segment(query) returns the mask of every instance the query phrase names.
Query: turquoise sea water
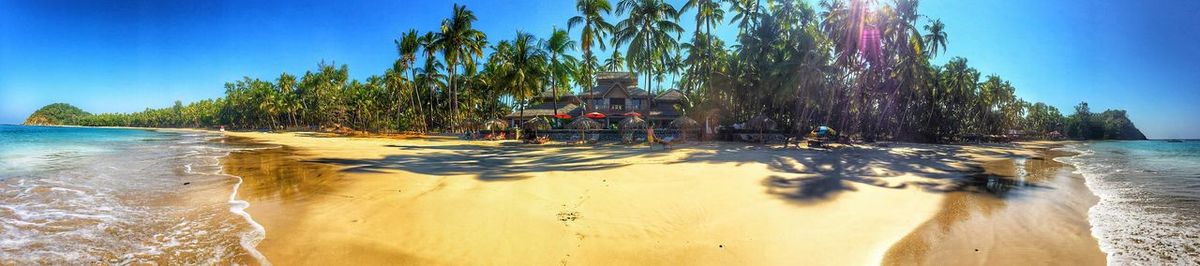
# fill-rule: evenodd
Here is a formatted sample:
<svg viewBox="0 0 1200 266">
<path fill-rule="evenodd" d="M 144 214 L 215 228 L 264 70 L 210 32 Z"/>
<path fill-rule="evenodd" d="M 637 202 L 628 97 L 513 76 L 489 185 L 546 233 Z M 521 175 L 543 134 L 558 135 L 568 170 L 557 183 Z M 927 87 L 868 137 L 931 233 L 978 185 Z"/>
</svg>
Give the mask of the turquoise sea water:
<svg viewBox="0 0 1200 266">
<path fill-rule="evenodd" d="M 1171 142 L 1161 141 L 1109 141 L 1104 142 L 1087 142 L 1069 146 L 1065 149 L 1081 152 L 1080 156 L 1061 158 L 1064 162 L 1073 164 L 1086 179 L 1088 187 L 1100 198 L 1100 202 L 1088 211 L 1093 233 L 1108 256 L 1109 265 L 1200 265 L 1200 141 Z"/>
<path fill-rule="evenodd" d="M 187 133 L 124 129 L 14 126 L 0 125 L 0 265 L 55 264 L 222 264 L 263 262 L 254 247 L 265 232 L 244 214 L 245 203 L 234 199 L 233 192 L 240 179 L 222 174 L 219 159 L 237 148 L 223 143 L 221 136 L 207 133 Z"/>
</svg>

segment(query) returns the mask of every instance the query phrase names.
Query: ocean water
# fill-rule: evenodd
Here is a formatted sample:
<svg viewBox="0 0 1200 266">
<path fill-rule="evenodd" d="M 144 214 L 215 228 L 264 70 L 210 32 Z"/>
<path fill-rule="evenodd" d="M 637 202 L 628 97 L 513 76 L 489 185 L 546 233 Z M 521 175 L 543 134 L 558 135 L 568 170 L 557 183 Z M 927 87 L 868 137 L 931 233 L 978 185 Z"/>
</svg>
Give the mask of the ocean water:
<svg viewBox="0 0 1200 266">
<path fill-rule="evenodd" d="M 1113 141 L 1109 142 L 1087 142 L 1068 146 L 1064 149 L 1082 153 L 1078 156 L 1061 158 L 1063 162 L 1073 164 L 1085 178 L 1088 188 L 1100 198 L 1100 202 L 1089 210 L 1089 219 L 1093 234 L 1098 240 L 1103 251 L 1108 254 L 1108 262 L 1112 265 L 1200 265 L 1200 141 L 1175 142 L 1157 141 Z"/>
<path fill-rule="evenodd" d="M 249 148 L 225 144 L 219 135 L 203 133 L 178 133 L 123 129 L 9 126 L 0 124 L 0 265 L 70 264 L 268 264 L 254 248 L 266 233 L 242 211 L 248 205 L 234 195 L 241 178 L 223 174 L 218 160 L 232 151 Z"/>
</svg>

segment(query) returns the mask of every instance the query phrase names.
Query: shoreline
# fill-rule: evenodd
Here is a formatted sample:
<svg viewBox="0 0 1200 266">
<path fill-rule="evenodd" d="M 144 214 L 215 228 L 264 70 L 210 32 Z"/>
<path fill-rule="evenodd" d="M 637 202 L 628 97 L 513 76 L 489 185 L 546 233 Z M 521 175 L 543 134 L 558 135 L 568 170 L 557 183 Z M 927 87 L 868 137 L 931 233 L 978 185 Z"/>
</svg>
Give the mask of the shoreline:
<svg viewBox="0 0 1200 266">
<path fill-rule="evenodd" d="M 238 198 L 238 193 L 241 186 L 245 183 L 245 179 L 240 176 L 227 173 L 224 168 L 224 161 L 235 152 L 246 151 L 244 150 L 232 150 L 217 159 L 220 160 L 218 173 L 224 175 L 235 178 L 237 182 L 232 187 L 228 200 L 230 206 L 229 211 L 243 218 L 254 230 L 254 235 L 240 235 L 239 244 L 260 265 L 264 265 L 268 266 L 272 265 L 269 259 L 264 256 L 256 247 L 266 235 L 266 229 L 245 210 L 251 206 L 249 202 Z"/>
<path fill-rule="evenodd" d="M 980 194 L 951 194 L 944 199 L 942 211 L 933 219 L 915 230 L 889 250 L 887 265 L 903 265 L 941 263 L 958 264 L 999 264 L 1008 265 L 1053 264 L 1058 261 L 1068 261 L 1082 265 L 1105 265 L 1107 254 L 1100 249 L 1097 237 L 1093 235 L 1089 211 L 1099 200 L 1098 196 L 1087 187 L 1085 178 L 1078 173 L 1074 165 L 1057 160 L 1081 154 L 1060 150 L 1070 143 L 1030 144 L 1026 147 L 1037 152 L 1035 156 L 994 161 L 984 165 L 987 182 L 995 185 L 995 190 Z M 1007 178 L 1020 175 L 1020 180 Z"/>
<path fill-rule="evenodd" d="M 342 213 L 357 213 L 364 216 L 394 216 L 398 220 L 412 219 L 415 213 L 391 210 L 377 206 L 386 201 L 404 202 L 406 199 L 395 195 L 379 195 L 365 190 L 364 187 L 374 187 L 376 191 L 381 186 L 397 187 L 398 194 L 404 194 L 404 186 L 409 186 L 409 184 L 436 188 L 419 194 L 427 196 L 431 194 L 447 194 L 437 188 L 444 190 L 446 187 L 482 185 L 479 183 L 504 182 L 504 183 L 535 183 L 529 180 L 540 180 L 571 178 L 563 176 L 565 173 L 533 174 L 538 177 L 523 177 L 510 181 L 491 181 L 483 178 L 483 173 L 466 183 L 449 180 L 471 174 L 460 171 L 440 176 L 436 170 L 424 171 L 393 166 L 393 168 L 375 167 L 380 169 L 361 169 L 372 168 L 371 164 L 379 161 L 372 161 L 372 157 L 392 157 L 427 149 L 426 153 L 440 153 L 438 149 L 447 145 L 475 145 L 488 151 L 515 149 L 524 152 L 525 150 L 555 150 L 561 152 L 563 149 L 586 149 L 597 153 L 613 152 L 613 147 L 576 147 L 576 146 L 559 147 L 559 146 L 533 147 L 522 146 L 505 147 L 505 145 L 495 142 L 463 142 L 457 140 L 433 139 L 433 140 L 395 140 L 396 139 L 352 138 L 353 137 L 321 138 L 322 137 L 300 136 L 298 133 L 246 133 L 246 132 L 225 132 L 227 136 L 244 137 L 254 141 L 284 146 L 285 152 L 269 156 L 274 159 L 255 161 L 259 166 L 275 164 L 283 165 L 282 170 L 290 167 L 311 168 L 311 167 L 329 167 L 315 172 L 329 174 L 337 177 L 324 177 L 313 184 L 301 184 L 302 190 L 313 189 L 290 196 L 276 196 L 274 198 L 260 198 L 262 204 L 254 202 L 255 199 L 245 199 L 253 204 L 248 210 L 256 219 L 275 220 L 279 221 L 264 221 L 263 224 L 270 231 L 275 228 L 283 231 L 285 236 L 270 234 L 258 247 L 268 258 L 284 264 L 300 263 L 315 263 L 313 259 L 325 259 L 335 261 L 335 257 L 353 255 L 355 256 L 367 256 L 387 260 L 374 260 L 368 257 L 357 262 L 375 262 L 394 261 L 418 262 L 418 263 L 451 264 L 478 259 L 482 255 L 466 255 L 467 257 L 455 257 L 453 260 L 441 256 L 488 253 L 454 248 L 441 247 L 449 250 L 412 250 L 369 239 L 378 239 L 381 235 L 391 235 L 402 239 L 389 238 L 399 243 L 411 242 L 419 245 L 421 241 L 439 242 L 440 238 L 461 239 L 463 236 L 456 235 L 434 237 L 429 235 L 439 235 L 441 230 L 457 230 L 445 226 L 454 225 L 456 220 L 469 224 L 472 219 L 460 220 L 455 218 L 453 221 L 440 223 L 385 221 L 378 222 L 384 224 L 384 227 L 395 227 L 393 223 L 408 224 L 406 228 L 423 228 L 426 232 L 413 233 L 392 232 L 392 230 L 380 230 L 379 225 L 357 225 L 357 226 L 330 228 L 329 223 L 344 219 L 334 219 L 323 212 L 335 210 Z M 823 263 L 845 264 L 879 264 L 888 260 L 885 254 L 924 223 L 933 219 L 942 207 L 938 207 L 949 193 L 935 192 L 931 193 L 925 190 L 934 189 L 951 189 L 945 184 L 932 187 L 909 186 L 913 181 L 908 179 L 920 179 L 924 177 L 914 176 L 912 173 L 899 174 L 898 177 L 885 177 L 897 181 L 877 179 L 871 181 L 866 180 L 854 180 L 862 178 L 850 178 L 856 182 L 846 182 L 845 176 L 838 177 L 843 184 L 833 184 L 835 187 L 848 187 L 858 195 L 837 195 L 838 194 L 851 194 L 847 192 L 833 192 L 814 199 L 806 199 L 799 202 L 783 196 L 783 204 L 775 202 L 771 205 L 783 205 L 783 206 L 759 207 L 774 217 L 784 212 L 809 212 L 805 217 L 796 217 L 796 220 L 807 219 L 815 228 L 838 227 L 830 222 L 863 220 L 864 218 L 879 217 L 861 214 L 861 211 L 838 211 L 830 205 L 861 205 L 874 203 L 876 206 L 869 209 L 886 208 L 889 201 L 896 201 L 891 197 L 899 197 L 912 199 L 906 202 L 925 207 L 910 207 L 908 211 L 880 217 L 878 223 L 866 225 L 865 228 L 890 227 L 891 233 L 884 233 L 877 230 L 873 234 L 857 234 L 856 236 L 829 236 L 823 234 L 808 234 L 806 237 L 809 241 L 800 242 L 822 242 L 813 239 L 829 239 L 825 241 L 852 242 L 857 249 L 848 247 L 844 256 L 836 256 L 840 258 L 824 260 Z M 622 250 L 612 246 L 589 247 L 579 243 L 574 249 L 581 249 L 582 251 L 572 256 L 572 253 L 561 257 L 557 262 L 552 258 L 534 255 L 534 250 L 516 251 L 502 254 L 491 254 L 488 261 L 531 262 L 532 260 L 546 263 L 578 263 L 576 259 L 584 259 L 585 264 L 608 262 L 664 264 L 663 263 L 695 263 L 699 261 L 747 262 L 749 259 L 745 253 L 723 257 L 719 254 L 730 253 L 727 244 L 732 248 L 733 243 L 717 244 L 716 252 L 701 249 L 696 244 L 688 244 L 696 235 L 727 235 L 728 233 L 741 233 L 743 236 L 751 232 L 742 226 L 731 228 L 726 226 L 723 233 L 712 233 L 711 231 L 697 231 L 690 236 L 691 240 L 684 239 L 684 245 L 665 245 L 660 243 L 643 248 L 629 248 Z M 764 159 L 765 163 L 755 162 L 754 159 L 725 167 L 716 167 L 727 170 L 743 168 L 745 163 L 762 164 L 752 172 L 771 177 L 759 181 L 759 190 L 756 194 L 763 194 L 761 189 L 766 186 L 768 199 L 779 202 L 781 196 L 787 193 L 771 192 L 776 189 L 795 189 L 775 187 L 770 184 L 779 173 L 791 174 L 800 173 L 801 176 L 815 172 L 820 174 L 822 171 L 813 169 L 789 169 L 796 173 L 788 173 L 786 164 L 796 162 L 784 162 L 785 160 L 777 160 L 777 153 L 797 152 L 801 154 L 814 155 L 811 151 L 789 151 L 781 152 L 770 149 L 742 151 Z M 569 232 L 557 233 L 562 235 L 549 234 L 540 231 L 554 231 L 554 223 L 569 225 L 597 215 L 582 214 L 580 211 L 560 211 L 558 217 L 564 220 L 546 219 L 535 223 L 540 224 L 537 228 L 525 228 L 526 230 L 517 230 L 523 233 L 522 238 L 540 238 L 541 241 L 564 242 L 563 236 L 569 236 Z M 675 156 L 673 159 L 657 159 L 657 162 L 651 163 L 674 169 L 674 165 L 681 164 L 691 166 L 687 159 L 694 159 L 696 156 L 687 154 L 698 153 L 698 151 L 711 151 L 740 146 L 735 143 L 719 143 L 715 145 L 700 145 L 701 147 L 682 148 L 689 151 L 680 156 L 679 151 L 672 152 L 641 151 L 644 153 L 661 157 Z M 770 240 L 770 245 L 760 245 L 768 240 L 742 240 L 751 247 L 755 256 L 774 256 L 778 253 L 795 252 L 793 249 L 808 247 L 817 250 L 828 248 L 828 245 L 813 245 L 813 243 L 785 244 L 786 240 Z M 323 242 L 332 240 L 334 242 L 345 241 L 344 245 L 358 246 L 354 250 L 340 250 L 335 252 L 322 252 L 308 257 L 288 258 L 279 262 L 272 253 L 284 253 L 282 250 L 290 252 L 304 252 L 307 249 L 317 248 L 315 245 L 297 245 L 295 242 Z M 643 249 L 663 249 L 665 246 L 675 250 L 660 252 L 657 256 L 675 257 L 673 259 L 648 259 L 648 258 L 628 259 L 614 259 L 611 256 L 596 256 L 592 251 L 599 248 L 615 249 L 614 252 L 630 252 L 630 254 L 645 253 Z M 615 232 L 605 232 L 605 230 L 595 230 L 595 227 L 608 227 L 612 224 L 587 224 L 596 232 L 577 233 L 578 241 L 566 241 L 566 242 L 583 242 L 586 239 L 602 238 L 594 235 L 604 235 Z M 320 236 L 324 234 L 339 234 L 338 231 L 358 232 L 358 231 L 371 231 L 369 235 L 359 235 L 358 237 L 367 239 L 347 239 L 343 237 Z M 587 180 L 575 180 L 568 182 L 548 182 L 555 183 L 553 186 L 544 187 L 545 184 L 539 184 L 539 191 L 556 187 L 574 187 L 586 183 Z M 963 157 L 972 158 L 968 160 L 981 160 L 998 154 L 1009 156 L 1016 151 L 1007 151 L 1007 153 L 971 154 Z M 787 257 L 789 259 L 803 258 L 811 261 L 822 253 L 776 256 L 773 259 Z M 414 174 L 418 177 L 414 179 L 428 179 L 411 184 L 395 178 Z M 441 201 L 428 206 L 437 206 L 440 209 L 462 204 L 457 202 Z M 860 199 L 862 194 L 888 194 L 892 196 L 876 199 Z M 924 175 L 955 175 L 953 172 L 923 169 L 932 173 L 919 173 Z M 698 221 L 711 219 L 732 219 L 726 216 L 727 214 L 715 215 L 715 214 L 700 215 L 707 218 Z M 565 243 L 556 243 L 556 245 L 543 245 L 545 250 L 566 249 Z M 898 143 L 903 147 L 898 149 L 910 149 L 910 144 L 923 148 L 927 146 L 941 147 L 946 145 L 919 145 L 919 144 Z M 639 245 L 637 240 L 642 238 L 626 239 L 620 245 Z M 617 168 L 644 167 L 627 161 Z M 756 258 L 758 263 L 783 262 L 787 260 L 769 260 L 764 258 Z M 380 182 L 379 180 L 364 180 L 364 177 L 387 178 L 393 182 Z M 686 211 L 688 208 L 722 208 L 711 205 L 681 208 Z M 426 211 L 420 213 L 436 216 L 443 213 L 439 211 Z M 490 218 L 512 216 L 506 213 L 494 213 Z M 659 170 L 653 167 L 636 172 L 652 173 Z M 638 222 L 626 221 L 622 223 L 638 223 L 657 224 L 646 219 Z M 759 232 L 760 237 L 786 232 Z M 972 147 L 972 149 L 987 150 L 996 148 L 994 146 Z M 409 202 L 406 206 L 419 205 L 414 208 L 421 209 L 422 202 Z M 662 229 L 668 231 L 677 230 L 670 227 L 681 227 L 681 225 L 673 224 Z M 526 201 L 537 201 L 532 199 L 522 199 L 513 204 L 528 204 Z M 598 202 L 594 199 L 590 201 L 580 200 L 576 205 Z M 484 241 L 478 235 L 467 238 L 472 241 Z M 660 200 L 673 196 L 656 195 L 651 197 Z M 661 209 L 648 209 L 646 213 L 664 212 Z M 535 219 L 521 214 L 518 220 Z M 906 226 L 897 226 L 896 222 L 908 221 Z M 454 192 L 455 198 L 461 198 L 463 192 Z M 791 226 L 779 227 L 775 225 L 774 229 L 796 228 Z M 870 248 L 862 248 L 864 243 L 877 243 L 870 245 Z M 784 248 L 776 252 L 761 253 L 773 249 Z M 772 227 L 771 222 L 762 223 L 761 226 Z M 351 225 L 361 221 L 350 218 Z M 369 196 L 366 203 L 359 196 Z M 585 209 L 586 213 L 603 211 Z M 280 219 L 279 216 L 294 216 L 288 219 Z M 728 206 L 730 211 L 738 209 L 736 206 Z M 852 228 L 850 231 L 862 231 L 862 228 Z M 316 227 L 326 228 L 321 230 L 310 230 Z M 277 239 L 276 237 L 286 237 L 291 240 Z M 579 171 L 607 171 L 588 169 Z M 755 221 L 741 221 L 741 223 L 755 223 Z M 603 179 L 603 183 L 610 181 L 612 178 Z M 571 156 L 584 154 L 571 152 Z M 414 154 L 407 154 L 413 158 L 419 158 Z M 715 187 L 720 190 L 729 185 Z M 790 229 L 791 231 L 808 231 L 808 230 Z M 302 234 L 289 234 L 300 230 Z M 547 213 L 547 218 L 557 217 Z M 836 217 L 814 219 L 812 217 Z M 290 162 L 279 163 L 287 158 Z M 712 173 L 700 173 L 700 175 L 711 175 Z M 650 239 L 658 239 L 661 242 L 662 236 Z M 895 218 L 907 216 L 905 220 Z M 500 247 L 484 245 L 494 249 Z M 398 145 L 393 141 L 408 145 Z M 889 188 L 889 186 L 897 186 L 901 188 Z M 305 216 L 303 213 L 316 213 Z M 478 190 L 470 187 L 468 191 Z M 480 218 L 471 216 L 461 218 Z M 390 146 L 402 146 L 404 149 Z M 861 169 L 879 171 L 879 169 Z M 483 234 L 496 232 L 478 232 Z M 462 216 L 462 214 L 445 214 Z M 644 149 L 642 146 L 633 149 Z M 717 171 L 714 168 L 707 172 Z M 495 174 L 506 174 L 504 171 Z M 312 238 L 323 238 L 322 241 Z M 845 173 L 835 173 L 843 176 Z M 631 206 L 621 206 L 629 209 Z M 361 247 L 366 244 L 369 248 Z M 346 221 L 337 221 L 344 224 Z M 678 256 L 685 253 L 687 256 Z M 419 241 L 406 241 L 402 239 Z M 547 195 L 542 195 L 543 200 Z M 804 168 L 802 162 L 800 168 Z M 379 214 L 382 211 L 387 214 Z M 643 217 L 643 219 L 655 217 Z M 851 154 L 851 155 L 862 155 L 862 154 Z M 784 158 L 794 160 L 795 158 Z M 903 170 L 914 170 L 914 169 L 903 169 Z M 962 166 L 965 169 L 970 167 Z"/>
</svg>

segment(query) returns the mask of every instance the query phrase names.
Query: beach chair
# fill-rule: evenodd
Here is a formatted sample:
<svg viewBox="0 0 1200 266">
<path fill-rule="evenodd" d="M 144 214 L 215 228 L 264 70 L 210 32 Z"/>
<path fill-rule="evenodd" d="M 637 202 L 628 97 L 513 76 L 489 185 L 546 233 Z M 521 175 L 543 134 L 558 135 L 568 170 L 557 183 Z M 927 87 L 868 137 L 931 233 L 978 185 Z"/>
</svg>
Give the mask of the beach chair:
<svg viewBox="0 0 1200 266">
<path fill-rule="evenodd" d="M 577 135 L 572 135 L 565 143 L 572 144 L 582 143 L 582 139 Z"/>
<path fill-rule="evenodd" d="M 664 149 L 671 149 L 671 145 L 675 142 L 676 138 L 675 136 L 669 136 L 661 138 L 655 140 L 658 144 L 662 144 L 664 147 Z"/>
<path fill-rule="evenodd" d="M 593 144 L 597 143 L 599 142 L 600 134 L 592 134 L 588 140 L 588 143 Z"/>
</svg>

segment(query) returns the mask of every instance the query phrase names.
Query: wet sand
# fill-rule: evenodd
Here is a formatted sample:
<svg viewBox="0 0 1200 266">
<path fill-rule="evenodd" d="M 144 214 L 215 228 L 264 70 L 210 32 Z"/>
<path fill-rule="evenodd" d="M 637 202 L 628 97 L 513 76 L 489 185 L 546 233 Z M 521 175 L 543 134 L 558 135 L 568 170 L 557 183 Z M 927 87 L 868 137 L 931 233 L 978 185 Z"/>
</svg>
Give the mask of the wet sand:
<svg viewBox="0 0 1200 266">
<path fill-rule="evenodd" d="M 1034 155 L 1033 150 L 1005 147 L 893 144 L 889 147 L 848 148 L 835 151 L 780 150 L 737 143 L 707 144 L 668 150 L 610 145 L 598 147 L 538 146 L 491 142 L 468 142 L 441 138 L 400 140 L 326 137 L 312 134 L 228 133 L 284 147 L 236 153 L 225 159 L 226 172 L 246 178 L 238 196 L 252 204 L 246 211 L 267 229 L 267 237 L 257 247 L 272 263 L 283 265 L 374 264 L 510 264 L 533 265 L 560 264 L 792 264 L 847 265 L 879 264 L 896 254 L 895 243 L 913 242 L 914 236 L 945 216 L 949 199 L 962 195 L 985 196 L 986 184 L 961 177 L 981 168 L 981 162 Z M 933 258 L 934 252 L 922 252 L 920 258 Z"/>
<path fill-rule="evenodd" d="M 982 165 L 987 172 L 969 177 L 977 182 L 986 184 L 982 193 L 956 192 L 947 194 L 940 210 L 935 217 L 907 236 L 888 251 L 885 261 L 886 265 L 1075 265 L 1105 265 L 1105 257 L 1091 233 L 1087 218 L 1088 209 L 1099 201 L 1085 185 L 1082 175 L 1074 174 L 1071 166 L 1052 160 L 1057 157 L 1074 155 L 1066 152 L 1049 150 L 1057 145 L 1040 144 L 1026 146 L 1038 152 L 1037 156 L 989 161 Z"/>
</svg>

